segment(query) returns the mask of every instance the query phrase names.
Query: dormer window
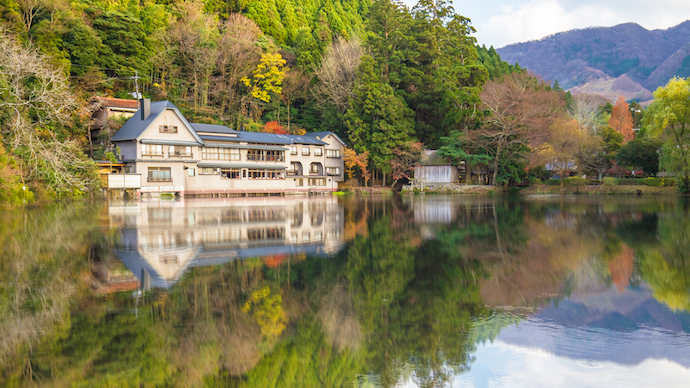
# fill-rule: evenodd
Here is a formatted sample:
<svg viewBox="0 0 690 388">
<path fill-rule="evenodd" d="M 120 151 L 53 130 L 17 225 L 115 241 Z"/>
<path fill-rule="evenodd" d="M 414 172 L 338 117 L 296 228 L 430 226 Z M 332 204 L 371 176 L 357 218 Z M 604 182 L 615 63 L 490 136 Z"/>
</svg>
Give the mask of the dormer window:
<svg viewBox="0 0 690 388">
<path fill-rule="evenodd" d="M 178 133 L 178 131 L 177 126 L 169 125 L 160 125 L 159 128 L 159 132 L 162 133 Z"/>
</svg>

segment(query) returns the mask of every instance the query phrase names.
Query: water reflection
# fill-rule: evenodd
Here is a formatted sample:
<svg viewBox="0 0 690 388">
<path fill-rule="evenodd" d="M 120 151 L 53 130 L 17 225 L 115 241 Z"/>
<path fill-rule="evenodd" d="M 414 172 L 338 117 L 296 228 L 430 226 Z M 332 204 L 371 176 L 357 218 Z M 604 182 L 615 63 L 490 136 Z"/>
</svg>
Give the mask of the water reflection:
<svg viewBox="0 0 690 388">
<path fill-rule="evenodd" d="M 342 248 L 343 210 L 335 198 L 323 197 L 312 199 L 270 197 L 220 201 L 200 200 L 109 204 L 108 215 L 111 225 L 121 228 L 121 243 L 113 251 L 116 257 L 140 280 L 143 289 L 158 288 L 170 288 L 190 267 L 216 265 L 234 260 L 259 257 L 270 258 L 279 263 L 290 255 L 333 256 Z"/>
<path fill-rule="evenodd" d="M 618 385 L 615 375 L 624 373 L 630 384 L 680 386 L 690 374 L 690 270 L 684 258 L 689 249 L 690 213 L 684 200 L 653 198 L 532 197 L 528 198 L 418 196 L 402 197 L 368 197 L 262 198 L 112 203 L 94 210 L 76 230 L 91 230 L 91 248 L 71 257 L 71 268 L 91 268 L 71 277 L 34 259 L 30 270 L 11 267 L 23 290 L 40 288 L 41 282 L 55 274 L 72 290 L 61 304 L 62 324 L 34 326 L 35 334 L 12 344 L 0 375 L 2 385 L 27 385 L 30 381 L 60 385 L 103 386 L 117 384 L 157 386 L 305 387 L 342 386 L 589 386 Z M 5 302 L 2 335 L 16 334 L 6 322 L 50 310 L 50 306 L 26 297 L 21 307 Z M 27 214 L 15 214 L 12 219 L 24 229 L 3 230 L 3 248 L 28 242 Z M 3 282 L 6 301 L 14 301 L 19 292 L 6 275 Z M 75 222 L 73 216 L 54 219 Z M 15 248 L 12 260 L 21 260 Z"/>
</svg>

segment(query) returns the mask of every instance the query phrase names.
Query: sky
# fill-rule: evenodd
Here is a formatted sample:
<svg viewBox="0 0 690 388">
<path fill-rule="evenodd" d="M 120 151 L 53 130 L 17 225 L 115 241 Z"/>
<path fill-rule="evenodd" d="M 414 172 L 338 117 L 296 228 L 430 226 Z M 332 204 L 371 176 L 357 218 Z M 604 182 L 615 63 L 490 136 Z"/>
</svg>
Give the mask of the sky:
<svg viewBox="0 0 690 388">
<path fill-rule="evenodd" d="M 452 0 L 456 13 L 470 18 L 477 31 L 475 35 L 479 44 L 499 48 L 514 43 L 536 40 L 555 33 L 574 29 L 603 26 L 608 27 L 629 22 L 637 23 L 647 29 L 665 29 L 677 25 L 690 18 L 690 0 L 481 0 Z M 403 0 L 410 8 L 416 4 L 417 0 Z"/>
</svg>

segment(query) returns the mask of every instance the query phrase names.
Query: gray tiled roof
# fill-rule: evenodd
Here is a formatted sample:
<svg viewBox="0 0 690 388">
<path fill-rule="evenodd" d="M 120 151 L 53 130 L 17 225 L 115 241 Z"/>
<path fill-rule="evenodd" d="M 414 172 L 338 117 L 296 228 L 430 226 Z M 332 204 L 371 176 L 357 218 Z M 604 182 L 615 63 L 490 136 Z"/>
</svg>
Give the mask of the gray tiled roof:
<svg viewBox="0 0 690 388">
<path fill-rule="evenodd" d="M 264 144 L 279 144 L 284 145 L 293 144 L 324 145 L 328 144 L 318 139 L 332 134 L 336 139 L 345 144 L 335 133 L 327 131 L 321 132 L 312 132 L 301 136 L 297 135 L 281 135 L 257 132 L 241 131 L 234 130 L 226 126 L 212 124 L 188 123 L 177 107 L 166 99 L 165 101 L 151 102 L 151 112 L 146 120 L 141 120 L 141 115 L 139 111 L 123 125 L 123 127 L 115 134 L 111 140 L 115 142 L 133 140 L 139 139 L 143 132 L 152 124 L 154 120 L 168 108 L 174 109 L 179 115 L 182 121 L 192 129 L 192 135 L 201 143 L 205 140 L 213 141 L 259 143 Z M 199 136 L 197 132 L 224 134 L 236 134 L 238 137 L 233 137 L 206 135 Z"/>
<path fill-rule="evenodd" d="M 158 102 L 151 102 L 151 112 L 146 120 L 141 120 L 141 114 L 139 110 L 124 124 L 112 138 L 111 141 L 124 141 L 137 139 L 156 118 L 168 107 L 176 108 L 173 104 L 168 101 L 160 101 Z"/>
<path fill-rule="evenodd" d="M 145 130 L 168 108 L 173 109 L 179 116 L 182 122 L 187 126 L 193 129 L 192 125 L 189 123 L 176 106 L 169 101 L 165 100 L 164 101 L 150 102 L 150 114 L 145 120 L 141 120 L 141 114 L 139 110 L 127 121 L 113 137 L 111 142 L 134 140 L 138 139 Z M 199 143 L 204 143 L 195 131 L 191 131 L 192 135 L 196 138 Z"/>
<path fill-rule="evenodd" d="M 229 134 L 240 133 L 240 132 L 223 125 L 205 124 L 195 123 L 191 123 L 191 124 L 195 131 L 200 132 L 221 133 L 225 134 Z"/>
<path fill-rule="evenodd" d="M 343 146 L 346 146 L 346 144 L 338 135 L 331 131 L 321 131 L 319 132 L 310 132 L 305 134 L 304 136 L 315 137 L 321 139 L 329 135 L 333 135 L 337 140 L 343 144 Z"/>
</svg>

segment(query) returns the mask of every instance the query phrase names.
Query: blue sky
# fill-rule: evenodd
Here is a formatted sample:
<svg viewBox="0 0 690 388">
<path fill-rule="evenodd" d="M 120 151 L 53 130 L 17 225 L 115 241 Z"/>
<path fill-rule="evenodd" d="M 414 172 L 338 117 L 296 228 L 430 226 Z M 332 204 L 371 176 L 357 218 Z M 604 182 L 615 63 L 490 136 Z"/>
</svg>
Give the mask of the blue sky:
<svg viewBox="0 0 690 388">
<path fill-rule="evenodd" d="M 473 26 L 477 29 L 476 37 L 479 43 L 498 48 L 509 44 L 539 39 L 548 35 L 577 28 L 584 28 L 596 26 L 611 26 L 628 22 L 635 22 L 648 29 L 664 29 L 677 25 L 690 18 L 690 0 L 530 0 L 485 0 L 479 1 L 453 0 L 453 5 L 457 13 L 470 18 Z M 412 8 L 417 0 L 402 0 Z"/>
</svg>

